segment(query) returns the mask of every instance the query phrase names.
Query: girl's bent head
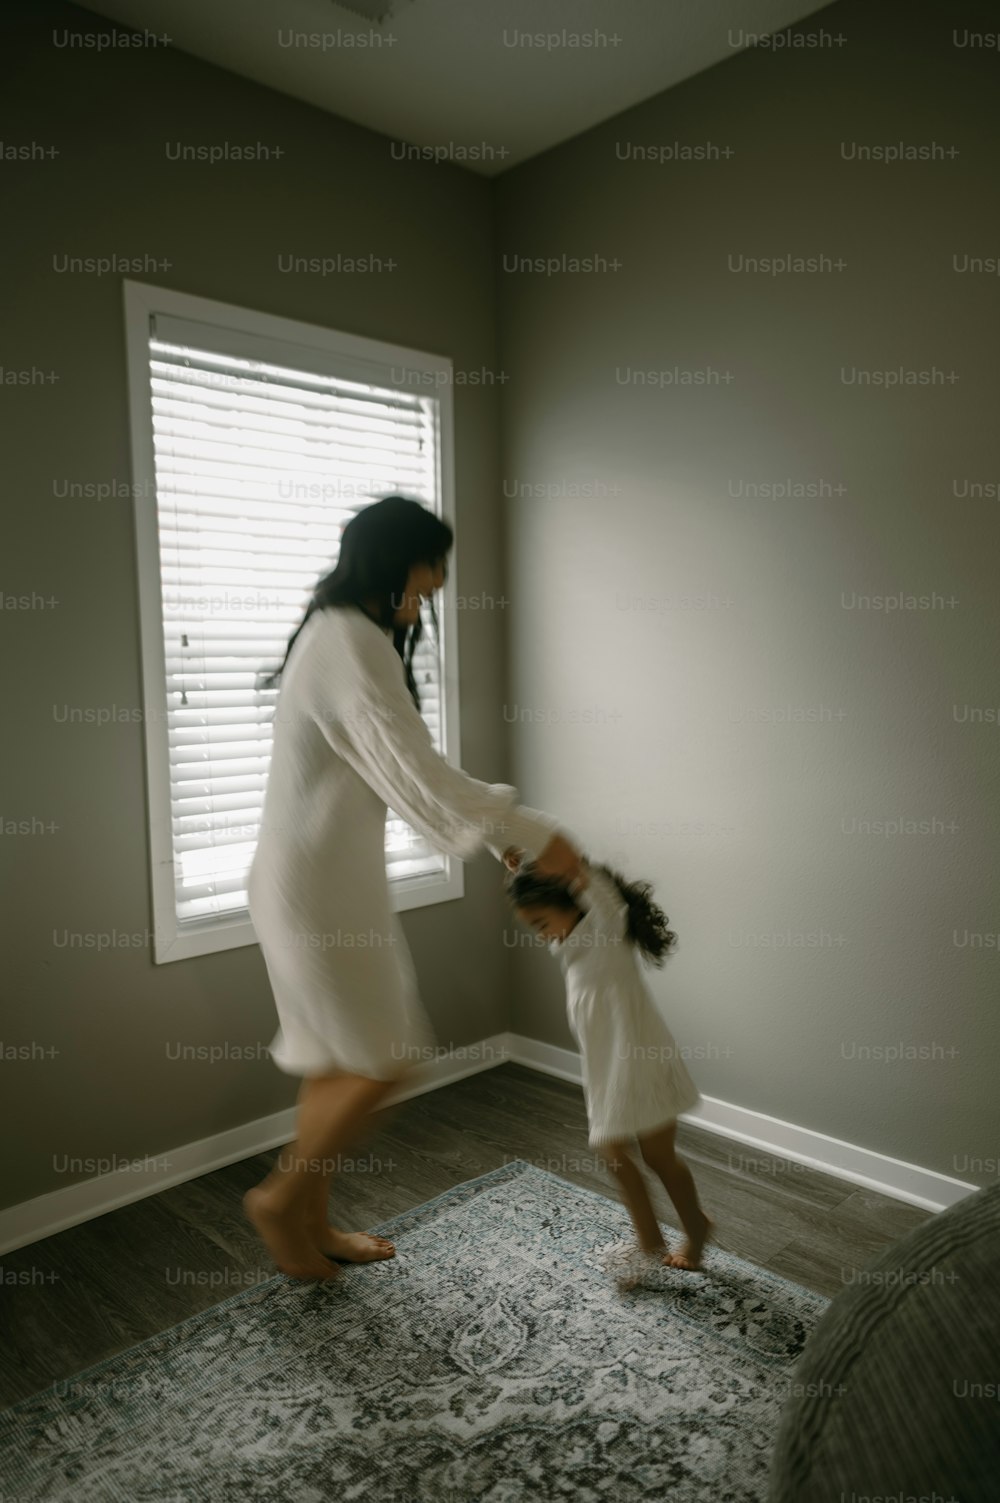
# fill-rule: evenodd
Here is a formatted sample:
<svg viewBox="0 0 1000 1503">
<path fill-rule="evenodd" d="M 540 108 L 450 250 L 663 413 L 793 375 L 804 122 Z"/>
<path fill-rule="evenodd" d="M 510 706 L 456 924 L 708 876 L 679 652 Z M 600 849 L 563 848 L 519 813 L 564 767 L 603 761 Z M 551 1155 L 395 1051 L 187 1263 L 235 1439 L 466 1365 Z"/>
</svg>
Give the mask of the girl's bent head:
<svg viewBox="0 0 1000 1503">
<path fill-rule="evenodd" d="M 569 910 L 553 907 L 534 905 L 530 907 L 519 907 L 515 910 L 519 918 L 547 940 L 555 939 L 564 940 L 580 920 L 582 915 L 578 909 Z"/>
<path fill-rule="evenodd" d="M 557 879 L 538 874 L 533 865 L 521 864 L 515 875 L 507 878 L 505 886 L 508 897 L 519 917 L 547 939 L 564 940 L 584 915 L 570 890 Z M 654 900 L 651 883 L 644 881 L 630 881 L 620 871 L 599 862 L 595 868 L 612 881 L 627 908 L 626 937 L 643 959 L 655 966 L 662 966 L 677 945 L 677 934 L 669 928 L 669 918 Z"/>
<path fill-rule="evenodd" d="M 546 939 L 565 939 L 583 916 L 583 911 L 575 902 L 567 887 L 556 879 L 537 874 L 531 865 L 522 865 L 515 876 L 507 880 L 506 889 L 512 905 L 519 918 Z"/>
</svg>

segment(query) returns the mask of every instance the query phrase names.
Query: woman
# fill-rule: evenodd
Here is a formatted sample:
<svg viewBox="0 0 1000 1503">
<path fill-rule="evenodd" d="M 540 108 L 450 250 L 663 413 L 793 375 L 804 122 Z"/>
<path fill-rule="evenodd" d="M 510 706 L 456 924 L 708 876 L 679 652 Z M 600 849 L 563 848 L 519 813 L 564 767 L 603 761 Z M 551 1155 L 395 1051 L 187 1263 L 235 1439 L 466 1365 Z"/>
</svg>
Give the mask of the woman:
<svg viewBox="0 0 1000 1503">
<path fill-rule="evenodd" d="M 392 1243 L 363 1233 L 352 1234 L 326 1224 L 331 1168 L 395 1084 L 433 1043 L 433 1031 L 421 1004 L 407 942 L 390 903 L 384 856 L 386 811 L 389 807 L 443 851 L 468 860 L 485 846 L 502 860 L 502 849 L 515 845 L 534 855 L 540 871 L 572 881 L 579 873 L 580 856 L 548 815 L 517 805 L 515 788 L 475 780 L 440 757 L 421 714 L 411 658 L 422 631 L 419 606 L 444 584 L 453 530 L 416 501 L 392 495 L 362 510 L 344 527 L 338 564 L 318 585 L 281 666 L 265 683 L 281 682 L 260 835 L 248 877 L 248 906 L 271 982 L 281 1026 L 270 1048 L 278 1068 L 302 1078 L 296 1139 L 263 1182 L 244 1196 L 244 1207 L 281 1271 L 293 1277 L 327 1279 L 340 1272 L 328 1259 L 362 1262 L 394 1255 Z"/>
</svg>

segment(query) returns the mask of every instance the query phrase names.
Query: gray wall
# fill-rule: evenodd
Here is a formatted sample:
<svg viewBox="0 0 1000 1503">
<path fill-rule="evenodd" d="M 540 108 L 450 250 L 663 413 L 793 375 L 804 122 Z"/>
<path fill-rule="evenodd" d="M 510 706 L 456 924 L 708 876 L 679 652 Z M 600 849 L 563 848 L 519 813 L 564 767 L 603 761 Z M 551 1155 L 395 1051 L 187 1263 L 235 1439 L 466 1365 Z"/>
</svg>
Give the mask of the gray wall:
<svg viewBox="0 0 1000 1503">
<path fill-rule="evenodd" d="M 138 707 L 140 667 L 131 501 L 56 501 L 54 480 L 129 480 L 120 278 L 55 275 L 52 255 L 150 255 L 173 263 L 143 280 L 450 355 L 458 368 L 505 370 L 503 456 L 495 392 L 455 389 L 460 593 L 507 594 L 509 609 L 460 616 L 463 764 L 477 776 L 517 781 L 527 801 L 557 813 L 594 854 L 651 879 L 682 940 L 666 971 L 647 973 L 706 1093 L 975 1181 L 968 1160 L 995 1155 L 996 948 L 956 945 L 955 935 L 996 936 L 996 724 L 955 715 L 996 705 L 996 498 L 955 497 L 952 484 L 997 480 L 995 366 L 987 334 L 997 282 L 951 271 L 952 253 L 997 255 L 995 54 L 950 46 L 950 25 L 992 27 L 984 10 L 904 25 L 845 0 L 797 28 L 847 34 L 839 49 L 743 54 L 491 184 L 455 168 L 392 161 L 387 140 L 175 52 L 72 53 L 52 48 L 52 28 L 106 25 L 71 7 L 27 9 L 19 76 L 8 84 L 6 141 L 38 140 L 61 149 L 53 161 L 3 165 L 12 234 L 3 253 L 11 303 L 3 367 L 57 372 L 54 386 L 4 387 L 9 542 L 2 590 L 56 596 L 56 608 L 3 614 L 11 749 L 2 817 L 55 822 L 55 833 L 3 838 L 8 946 L 3 1044 L 40 1040 L 52 1058 L 3 1062 L 4 1206 L 90 1176 L 56 1171 L 53 1159 L 150 1156 L 291 1105 L 295 1087 L 268 1062 L 168 1063 L 164 1042 L 255 1046 L 273 1035 L 274 1007 L 256 946 L 155 968 L 147 946 L 102 954 L 54 948 L 52 931 L 140 933 L 150 924 L 142 727 L 57 725 L 52 705 Z M 493 861 L 467 864 L 465 900 L 402 915 L 440 1040 L 461 1045 L 505 1027 L 568 1046 L 558 969 L 504 918 Z M 278 274 L 278 253 L 385 250 L 401 263 L 391 276 L 316 280 Z M 211 167 L 167 162 L 165 140 L 279 142 L 282 161 Z M 959 157 L 891 166 L 841 160 L 840 141 L 954 143 Z M 727 271 L 729 254 L 843 256 L 843 272 L 771 278 Z M 551 277 L 504 272 L 501 255 L 617 254 L 619 271 Z M 888 392 L 841 383 L 841 367 L 955 369 L 955 384 Z M 730 144 L 736 155 L 708 163 L 617 160 L 615 142 Z M 957 596 L 957 606 L 891 613 L 842 606 L 852 592 Z M 732 371 L 728 385 L 636 387 L 616 371 Z M 787 479 L 845 488 L 834 495 L 752 499 L 729 489 Z M 957 825 L 928 835 L 859 835 L 851 822 L 899 817 Z M 864 1063 L 857 1050 L 900 1045 L 945 1057 Z"/>
<path fill-rule="evenodd" d="M 992 185 L 1000 138 L 996 51 L 953 46 L 952 27 L 997 31 L 987 7 L 875 7 L 844 0 L 792 28 L 847 38 L 821 49 L 745 52 L 501 177 L 498 188 L 501 361 L 512 377 L 503 397 L 504 478 L 511 644 L 505 720 L 513 734 L 511 777 L 574 828 L 591 853 L 651 881 L 681 940 L 666 969 L 647 973 L 706 1094 L 982 1184 L 996 1176 L 997 931 L 997 400 L 997 277 L 955 272 L 951 257 L 1000 253 L 1000 211 Z M 510 931 L 515 1029 L 569 1047 L 558 973 Z M 771 276 L 730 270 L 729 258 L 787 255 L 844 258 L 843 270 Z M 957 371 L 944 385 L 889 389 L 842 380 L 841 369 Z M 548 275 L 512 270 L 510 257 L 617 256 L 620 270 Z M 955 146 L 945 159 L 894 163 L 849 159 L 857 142 Z M 670 148 L 675 142 L 733 148 L 716 160 L 635 160 L 627 143 Z M 728 383 L 637 385 L 629 371 L 731 372 Z M 941 596 L 934 609 L 854 608 L 854 595 Z M 831 486 L 832 494 L 750 497 L 744 487 L 788 480 Z M 857 821 L 927 821 L 926 833 L 861 833 Z M 959 497 L 967 482 L 988 482 L 993 495 Z"/>
<path fill-rule="evenodd" d="M 389 140 L 171 50 L 71 51 L 52 46 L 53 29 L 106 30 L 108 25 L 78 8 L 36 6 L 19 25 L 20 64 L 5 93 L 3 141 L 53 144 L 59 157 L 3 165 L 8 231 L 3 256 L 8 312 L 2 366 L 57 372 L 54 385 L 4 387 L 6 508 L 10 530 L 2 581 L 4 594 L 55 596 L 57 607 L 2 613 L 9 748 L 2 817 L 55 822 L 56 832 L 4 838 L 6 957 L 2 1038 L 7 1046 L 36 1042 L 56 1055 L 2 1063 L 2 1136 L 9 1149 L 0 1203 L 7 1206 L 91 1175 L 58 1171 L 53 1160 L 152 1157 L 294 1103 L 296 1085 L 264 1058 L 205 1064 L 167 1061 L 164 1043 L 250 1047 L 271 1041 L 277 1018 L 257 946 L 154 967 L 148 944 L 102 953 L 55 947 L 52 932 L 139 934 L 151 925 L 142 726 L 56 723 L 52 706 L 137 708 L 142 704 L 132 501 L 55 499 L 54 480 L 130 482 L 121 277 L 56 274 L 52 256 L 150 256 L 172 262 L 137 279 L 451 356 L 460 371 L 496 366 L 490 184 L 456 167 L 392 160 Z M 506 1026 L 502 906 L 496 862 L 487 856 L 466 865 L 465 899 L 401 915 L 441 1045 L 469 1043 Z M 456 386 L 457 591 L 501 595 L 496 390 Z M 503 669 L 502 612 L 459 611 L 463 764 L 476 776 L 502 781 L 507 768 L 495 720 Z M 399 268 L 392 273 L 322 278 L 281 274 L 277 256 L 333 253 L 394 255 Z M 165 141 L 264 143 L 285 149 L 280 160 L 209 165 L 168 161 Z"/>
</svg>

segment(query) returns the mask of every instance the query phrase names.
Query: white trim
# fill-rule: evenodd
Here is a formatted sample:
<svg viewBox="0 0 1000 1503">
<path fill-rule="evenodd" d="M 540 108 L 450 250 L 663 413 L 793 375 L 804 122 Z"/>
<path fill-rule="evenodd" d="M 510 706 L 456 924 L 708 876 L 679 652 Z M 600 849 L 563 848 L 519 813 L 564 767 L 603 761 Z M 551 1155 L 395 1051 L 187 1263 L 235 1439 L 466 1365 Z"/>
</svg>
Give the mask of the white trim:
<svg viewBox="0 0 1000 1503">
<path fill-rule="evenodd" d="M 165 716 L 165 660 L 151 409 L 148 339 L 151 313 L 173 320 L 175 332 L 187 321 L 194 336 L 200 326 L 210 335 L 230 333 L 232 350 L 246 352 L 253 337 L 280 342 L 289 361 L 312 357 L 329 368 L 341 361 L 359 379 L 390 385 L 391 369 L 397 365 L 434 376 L 432 391 L 438 403 L 438 484 L 442 516 L 456 533 L 452 557 L 458 554 L 454 491 L 452 359 L 147 284 L 123 279 L 136 560 L 141 644 L 141 665 L 154 963 L 159 964 L 257 943 L 249 913 L 242 911 L 179 927 L 176 916 L 173 847 L 171 831 L 168 734 Z M 458 630 L 456 616 L 456 567 L 452 567 L 441 597 L 444 679 L 441 687 L 442 743 L 448 763 L 460 769 Z M 395 912 L 464 897 L 464 867 L 458 858 L 445 854 L 443 873 L 395 879 L 389 885 Z"/>
<path fill-rule="evenodd" d="M 290 1142 L 295 1137 L 295 1107 L 182 1146 L 164 1155 L 132 1161 L 134 1167 L 117 1169 L 0 1211 L 0 1254 L 6 1253 L 223 1167 Z M 385 1105 L 393 1105 L 509 1061 L 508 1035 L 503 1033 L 415 1066 L 405 1087 L 390 1093 Z"/>
<path fill-rule="evenodd" d="M 408 364 L 414 369 L 451 372 L 452 364 L 450 358 L 318 325 L 123 278 L 127 308 L 141 309 L 147 314 L 156 313 L 252 335 L 260 335 L 274 341 L 317 350 L 321 353 L 335 350 L 356 361 L 383 365 Z"/>
<path fill-rule="evenodd" d="M 695 1110 L 681 1114 L 680 1120 L 728 1138 L 808 1166 L 819 1171 L 934 1212 L 943 1211 L 980 1187 L 783 1120 L 704 1095 Z M 520 1035 L 509 1034 L 510 1061 L 577 1083 L 581 1082 L 580 1055 L 575 1051 L 559 1048 Z"/>
<path fill-rule="evenodd" d="M 288 1142 L 295 1138 L 295 1107 L 174 1149 L 170 1154 L 86 1180 L 0 1211 L 0 1255 L 20 1248 L 125 1205 Z M 714 1098 L 705 1097 L 697 1110 L 682 1115 L 683 1121 L 936 1213 L 977 1191 L 979 1187 Z M 386 1104 L 393 1105 L 509 1061 L 571 1082 L 581 1083 L 579 1054 L 507 1031 L 415 1066 L 406 1086 L 390 1094 Z"/>
</svg>

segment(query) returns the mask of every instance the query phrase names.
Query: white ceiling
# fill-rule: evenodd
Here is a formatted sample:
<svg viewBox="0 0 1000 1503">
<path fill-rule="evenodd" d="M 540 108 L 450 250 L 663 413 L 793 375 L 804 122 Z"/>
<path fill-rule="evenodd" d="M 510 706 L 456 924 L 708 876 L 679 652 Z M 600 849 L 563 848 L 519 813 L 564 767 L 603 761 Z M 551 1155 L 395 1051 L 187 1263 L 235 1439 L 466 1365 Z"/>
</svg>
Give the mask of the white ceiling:
<svg viewBox="0 0 1000 1503">
<path fill-rule="evenodd" d="M 772 33 L 822 8 L 811 0 L 380 0 L 356 0 L 363 10 L 396 9 L 379 24 L 331 0 L 88 0 L 87 9 L 130 27 L 166 35 L 181 50 L 403 142 L 444 149 L 470 169 L 494 175 L 589 128 L 742 50 L 747 35 Z M 549 47 L 510 45 L 518 34 L 563 33 L 608 37 L 606 46 Z M 477 161 L 461 157 L 458 149 L 484 145 L 507 154 Z M 323 47 L 287 44 L 295 33 L 335 38 Z M 368 38 L 369 46 L 350 46 L 351 38 Z"/>
</svg>

